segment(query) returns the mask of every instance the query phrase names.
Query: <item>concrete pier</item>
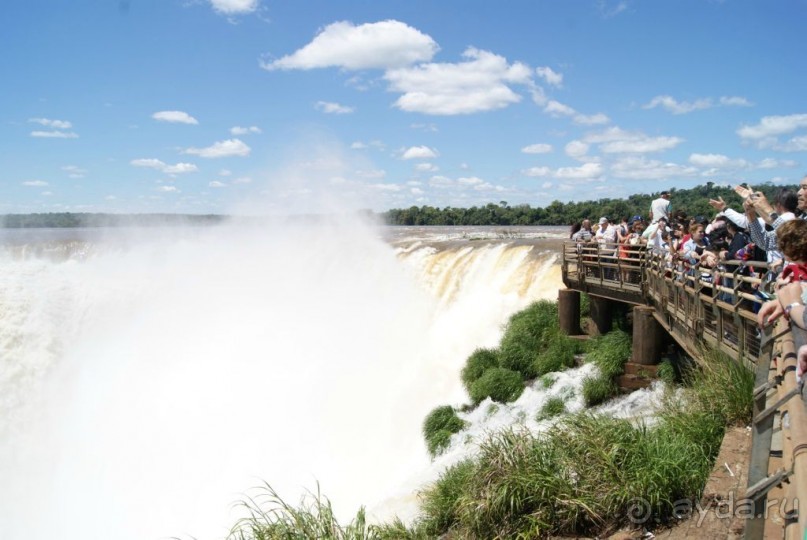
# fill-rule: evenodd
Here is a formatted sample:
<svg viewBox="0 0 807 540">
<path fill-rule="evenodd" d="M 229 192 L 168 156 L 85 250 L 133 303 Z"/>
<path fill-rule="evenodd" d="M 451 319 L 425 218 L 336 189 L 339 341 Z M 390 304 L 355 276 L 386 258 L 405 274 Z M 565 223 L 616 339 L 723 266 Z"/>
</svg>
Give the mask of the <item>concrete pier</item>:
<svg viewBox="0 0 807 540">
<path fill-rule="evenodd" d="M 580 324 L 580 320 L 581 310 L 580 306 L 581 300 L 580 292 L 572 289 L 560 289 L 558 297 L 558 308 L 560 329 L 566 334 L 570 336 L 574 336 L 583 334 Z"/>
<path fill-rule="evenodd" d="M 660 359 L 663 343 L 663 330 L 653 315 L 654 308 L 647 306 L 635 306 L 633 309 L 633 350 L 631 362 L 643 365 L 654 365 L 658 363 Z"/>
<path fill-rule="evenodd" d="M 598 296 L 590 296 L 590 316 L 596 327 L 598 333 L 601 335 L 608 333 L 612 328 L 612 309 L 613 311 L 612 301 Z"/>
</svg>

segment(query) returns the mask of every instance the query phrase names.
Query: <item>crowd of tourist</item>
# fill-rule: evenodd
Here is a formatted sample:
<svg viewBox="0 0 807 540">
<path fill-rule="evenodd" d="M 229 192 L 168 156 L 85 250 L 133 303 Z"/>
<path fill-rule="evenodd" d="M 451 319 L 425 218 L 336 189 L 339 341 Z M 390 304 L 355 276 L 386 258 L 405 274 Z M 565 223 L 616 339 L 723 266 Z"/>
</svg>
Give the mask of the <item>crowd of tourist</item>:
<svg viewBox="0 0 807 540">
<path fill-rule="evenodd" d="M 663 192 L 651 204 L 647 218 L 640 215 L 613 220 L 607 216 L 600 217 L 595 226 L 588 219 L 572 226 L 571 239 L 581 247 L 581 253 L 590 253 L 596 247 L 596 258 L 621 262 L 616 268 L 627 268 L 620 277 L 612 265 L 603 272 L 604 279 L 629 280 L 631 264 L 639 250 L 635 246 L 643 246 L 640 251 L 652 251 L 664 264 L 671 275 L 686 276 L 688 283 L 697 280 L 711 281 L 719 300 L 733 304 L 745 301 L 757 314 L 759 325 L 765 327 L 783 316 L 789 320 L 799 349 L 797 375 L 800 380 L 807 369 L 807 244 L 807 175 L 796 191 L 786 188 L 780 189 L 771 202 L 762 193 L 741 185 L 734 188 L 743 201 L 742 208 L 729 208 L 722 198 L 712 199 L 708 203 L 717 212 L 712 216 L 688 216 L 684 210 L 673 210 L 669 192 Z M 744 280 L 737 285 L 760 300 L 753 303 L 734 296 L 734 280 L 738 275 L 763 277 L 760 283 L 751 286 Z"/>
</svg>

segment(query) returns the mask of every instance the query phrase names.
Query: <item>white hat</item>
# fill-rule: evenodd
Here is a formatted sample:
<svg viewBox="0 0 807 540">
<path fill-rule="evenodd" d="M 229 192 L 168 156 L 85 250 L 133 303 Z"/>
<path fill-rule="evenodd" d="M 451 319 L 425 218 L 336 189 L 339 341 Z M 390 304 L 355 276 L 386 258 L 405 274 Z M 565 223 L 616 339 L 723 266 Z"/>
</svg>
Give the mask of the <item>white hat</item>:
<svg viewBox="0 0 807 540">
<path fill-rule="evenodd" d="M 603 225 L 609 222 L 607 217 L 601 217 L 599 220 L 599 225 Z"/>
</svg>

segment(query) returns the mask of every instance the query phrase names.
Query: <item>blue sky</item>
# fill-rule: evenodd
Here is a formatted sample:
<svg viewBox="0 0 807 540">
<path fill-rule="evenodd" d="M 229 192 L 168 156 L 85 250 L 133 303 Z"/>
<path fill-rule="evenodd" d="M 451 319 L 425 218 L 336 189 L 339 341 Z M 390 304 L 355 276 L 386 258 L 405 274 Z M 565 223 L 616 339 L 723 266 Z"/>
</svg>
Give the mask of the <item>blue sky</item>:
<svg viewBox="0 0 807 540">
<path fill-rule="evenodd" d="M 32 0 L 4 4 L 0 62 L 3 89 L 0 104 L 0 212 L 148 212 L 278 214 L 361 208 L 384 209 L 414 205 L 467 206 L 503 201 L 543 206 L 551 202 L 616 197 L 713 182 L 796 183 L 804 175 L 807 146 L 807 78 L 802 41 L 807 1 L 693 0 L 446 1 L 92 0 Z"/>
</svg>

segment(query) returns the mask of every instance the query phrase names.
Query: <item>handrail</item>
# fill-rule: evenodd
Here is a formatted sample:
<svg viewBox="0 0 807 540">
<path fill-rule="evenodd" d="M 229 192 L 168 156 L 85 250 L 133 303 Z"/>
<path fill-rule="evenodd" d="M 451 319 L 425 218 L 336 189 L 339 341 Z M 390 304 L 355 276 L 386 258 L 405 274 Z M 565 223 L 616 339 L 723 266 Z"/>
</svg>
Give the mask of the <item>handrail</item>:
<svg viewBox="0 0 807 540">
<path fill-rule="evenodd" d="M 759 330 L 754 312 L 765 299 L 759 291 L 768 285 L 768 265 L 762 262 L 724 261 L 722 267 L 709 268 L 668 258 L 666 252 L 655 251 L 644 246 L 629 246 L 630 250 L 619 253 L 619 244 L 565 242 L 562 249 L 562 276 L 566 287 L 595 295 L 652 306 L 656 319 L 689 354 L 698 356 L 705 346 L 721 350 L 737 360 L 753 363 L 758 376 L 752 427 L 752 454 L 749 467 L 747 496 L 755 501 L 755 514 L 761 517 L 747 520 L 744 535 L 746 539 L 763 539 L 768 490 L 786 483 L 784 499 L 778 507 L 784 514 L 784 538 L 802 539 L 807 528 L 807 506 L 802 511 L 800 504 L 807 505 L 807 406 L 795 377 L 796 356 L 793 336 L 786 321 L 780 321 L 775 330 Z M 774 418 L 779 415 L 782 433 L 782 458 L 785 469 L 769 474 Z M 752 265 L 754 272 L 745 272 Z"/>
</svg>

